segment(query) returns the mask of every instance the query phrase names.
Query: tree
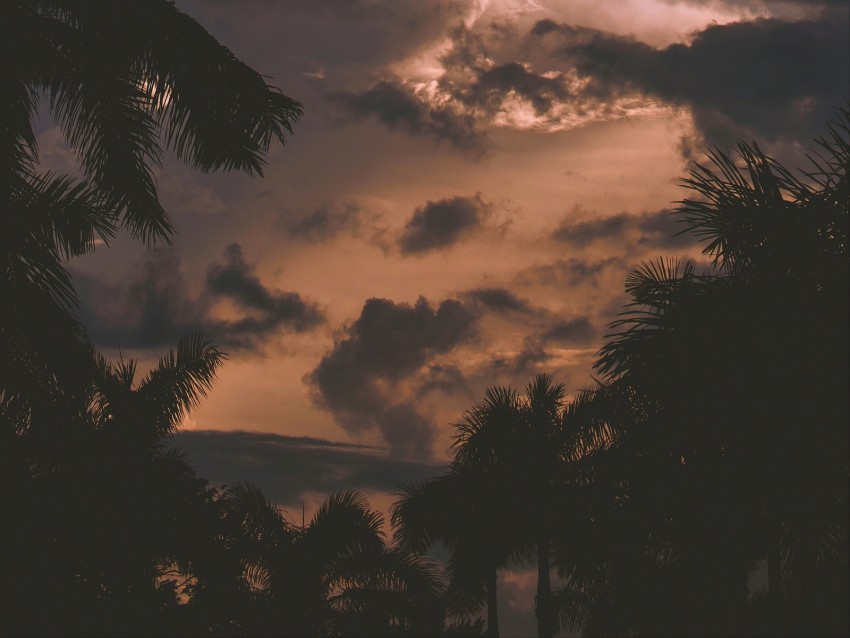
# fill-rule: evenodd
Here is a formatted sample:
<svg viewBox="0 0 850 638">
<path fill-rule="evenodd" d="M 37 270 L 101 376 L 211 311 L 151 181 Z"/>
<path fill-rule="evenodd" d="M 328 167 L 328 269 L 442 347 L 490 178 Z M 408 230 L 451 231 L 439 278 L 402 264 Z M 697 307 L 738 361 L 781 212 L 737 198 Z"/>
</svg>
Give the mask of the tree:
<svg viewBox="0 0 850 638">
<path fill-rule="evenodd" d="M 558 493 L 566 439 L 563 431 L 561 414 L 565 392 L 563 384 L 554 384 L 550 376 L 540 374 L 528 384 L 524 399 L 518 399 L 515 390 L 508 388 L 489 388 L 485 393 L 485 401 L 464 413 L 464 422 L 458 425 L 454 443 L 455 455 L 451 466 L 459 471 L 480 472 L 485 476 L 492 499 L 503 499 L 511 512 L 511 520 L 505 524 L 513 527 L 511 533 L 527 552 L 535 551 L 538 570 L 537 612 L 539 636 L 553 636 L 557 628 L 552 604 L 550 583 L 551 543 L 559 510 Z"/>
<path fill-rule="evenodd" d="M 850 359 L 848 309 L 848 111 L 845 107 L 810 156 L 812 169 L 796 175 L 752 145 L 739 143 L 736 156 L 717 149 L 710 154 L 711 166 L 697 165 L 683 184 L 699 196 L 682 202 L 678 213 L 686 230 L 707 241 L 704 252 L 712 258 L 712 267 L 701 273 L 692 265 L 660 260 L 642 265 L 627 278 L 626 288 L 633 300 L 603 347 L 596 365 L 606 384 L 602 397 L 628 399 L 632 417 L 616 421 L 612 448 L 603 467 L 623 484 L 629 504 L 614 517 L 655 548 L 648 555 L 638 542 L 637 555 L 656 559 L 647 579 L 679 602 L 654 612 L 655 618 L 632 616 L 632 630 L 662 633 L 768 631 L 847 633 L 847 584 L 836 576 L 847 571 L 848 395 Z M 756 607 L 748 606 L 748 578 L 759 561 L 766 559 L 769 575 L 768 624 L 753 617 Z M 676 615 L 676 607 L 688 608 L 687 616 Z"/>
<path fill-rule="evenodd" d="M 197 335 L 185 338 L 136 385 L 134 360 L 113 364 L 90 350 L 88 368 L 79 371 L 80 383 L 61 387 L 62 393 L 55 401 L 31 409 L 29 427 L 14 442 L 16 474 L 7 477 L 12 497 L 4 537 L 12 551 L 4 554 L 5 600 L 14 602 L 4 620 L 4 630 L 51 633 L 69 631 L 124 632 L 134 626 L 156 632 L 159 623 L 158 610 L 169 602 L 158 582 L 167 566 L 176 562 L 190 563 L 191 547 L 201 544 L 206 536 L 204 521 L 211 518 L 211 493 L 179 453 L 165 447 L 178 422 L 207 392 L 223 356 Z"/>
<path fill-rule="evenodd" d="M 478 613 L 485 604 L 487 615 L 486 636 L 498 636 L 497 571 L 516 562 L 516 547 L 507 534 L 509 527 L 504 523 L 511 513 L 482 473 L 475 468 L 466 471 L 457 469 L 448 474 L 405 486 L 401 495 L 392 507 L 392 520 L 397 544 L 414 552 L 425 553 L 440 543 L 451 552 L 447 566 L 449 610 L 453 615 L 461 617 Z"/>
<path fill-rule="evenodd" d="M 121 612 L 120 595 L 141 614 L 176 602 L 156 581 L 179 555 L 194 582 L 196 600 L 212 592 L 221 571 L 197 552 L 191 560 L 173 548 L 219 548 L 215 541 L 191 520 L 217 521 L 216 496 L 177 454 L 164 452 L 163 444 L 179 416 L 205 392 L 222 355 L 199 337 L 184 340 L 138 388 L 133 385 L 135 363 L 111 365 L 95 355 L 75 315 L 76 295 L 64 261 L 92 251 L 97 241 L 108 242 L 122 226 L 149 246 L 169 241 L 174 229 L 158 198 L 153 175 L 162 158 L 162 143 L 200 171 L 240 170 L 261 176 L 265 152 L 275 140 L 282 142 L 301 113 L 301 105 L 274 88 L 169 1 L 142 2 L 42 1 L 2 3 L 0 21 L 4 48 L 0 70 L 6 97 L 0 109 L 0 299 L 0 479 L 10 488 L 11 514 L 3 531 L 8 551 L 4 598 L 20 611 L 3 619 L 14 631 L 72 631 L 77 617 L 81 631 L 125 631 L 134 614 Z M 40 172 L 33 121 L 43 101 L 79 158 L 84 179 Z M 196 537 L 194 544 L 167 534 L 179 530 Z M 113 625 L 101 618 L 105 610 L 116 614 Z M 93 522 L 111 521 L 115 534 Z M 54 605 L 47 615 L 33 605 Z M 139 551 L 125 552 L 125 540 Z"/>
<path fill-rule="evenodd" d="M 86 358 L 81 326 L 67 316 L 77 307 L 75 293 L 63 260 L 91 252 L 97 239 L 108 243 L 120 225 L 149 245 L 169 240 L 174 229 L 157 196 L 154 173 L 162 158 L 161 138 L 179 157 L 201 171 L 240 170 L 261 176 L 264 155 L 274 140 L 282 142 L 301 113 L 301 105 L 270 85 L 189 17 L 165 0 L 144 3 L 44 0 L 36 2 L 6 2 L 0 10 L 4 46 L 0 74 L 7 97 L 0 113 L 0 205 L 4 209 L 0 229 L 0 296 L 4 301 L 0 317 L 0 378 L 3 382 L 0 411 L 14 415 L 19 429 L 30 406 L 50 399 L 50 381 L 72 384 L 80 358 Z M 84 180 L 40 172 L 33 122 L 42 98 L 80 159 Z"/>
<path fill-rule="evenodd" d="M 400 549 L 387 549 L 382 538 L 383 517 L 371 509 L 362 494 L 352 491 L 338 492 L 328 497 L 303 530 L 288 524 L 275 507 L 267 501 L 259 489 L 244 483 L 225 492 L 229 514 L 241 524 L 249 549 L 242 554 L 248 559 L 248 576 L 255 583 L 262 602 L 249 629 L 251 634 L 299 635 L 435 635 L 443 631 L 442 583 L 434 564 L 417 554 Z"/>
</svg>

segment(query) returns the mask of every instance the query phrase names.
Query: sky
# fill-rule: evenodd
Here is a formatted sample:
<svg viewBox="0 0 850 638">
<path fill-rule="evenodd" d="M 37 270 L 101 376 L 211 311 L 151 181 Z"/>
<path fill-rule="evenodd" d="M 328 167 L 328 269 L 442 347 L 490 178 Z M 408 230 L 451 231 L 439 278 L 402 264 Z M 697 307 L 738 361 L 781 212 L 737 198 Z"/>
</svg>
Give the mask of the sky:
<svg viewBox="0 0 850 638">
<path fill-rule="evenodd" d="M 442 473 L 449 455 L 454 426 L 490 385 L 524 386 L 537 372 L 551 373 L 572 395 L 593 384 L 593 361 L 610 323 L 627 301 L 622 288 L 628 270 L 658 255 L 707 262 L 694 238 L 677 234 L 676 202 L 690 195 L 678 182 L 709 148 L 753 140 L 784 163 L 804 166 L 804 152 L 849 95 L 848 0 L 622 0 L 617 2 L 520 0 L 360 0 L 220 1 L 178 0 L 177 6 L 305 109 L 286 145 L 272 148 L 262 179 L 227 173 L 204 175 L 168 157 L 157 179 L 161 198 L 178 231 L 171 245 L 148 249 L 125 236 L 70 264 L 85 324 L 95 345 L 110 356 L 134 357 L 150 366 L 185 333 L 201 329 L 229 356 L 208 398 L 183 422 L 177 443 L 187 449 L 200 475 L 220 484 L 250 479 L 298 519 L 303 499 L 309 514 L 331 490 L 361 488 L 376 507 L 387 508 L 400 484 Z M 503 576 L 505 633 L 529 627 L 528 573 Z M 38 128 L 42 164 L 72 173 L 77 162 L 51 121 Z"/>
</svg>

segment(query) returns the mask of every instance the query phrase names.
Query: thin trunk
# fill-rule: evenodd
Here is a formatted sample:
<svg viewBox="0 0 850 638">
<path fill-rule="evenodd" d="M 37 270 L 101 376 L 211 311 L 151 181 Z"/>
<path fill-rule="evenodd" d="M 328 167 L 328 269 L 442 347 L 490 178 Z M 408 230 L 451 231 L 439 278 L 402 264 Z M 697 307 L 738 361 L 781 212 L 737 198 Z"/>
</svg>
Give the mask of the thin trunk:
<svg viewBox="0 0 850 638">
<path fill-rule="evenodd" d="M 486 586 L 487 602 L 487 626 L 485 635 L 491 637 L 498 638 L 499 634 L 498 619 L 497 590 L 497 574 L 495 568 L 488 577 Z"/>
<path fill-rule="evenodd" d="M 781 602 L 781 558 L 778 537 L 778 529 L 772 528 L 769 533 L 767 558 L 768 576 L 768 587 L 769 597 L 775 609 L 779 609 Z"/>
<path fill-rule="evenodd" d="M 768 596 L 775 610 L 779 610 L 781 603 L 781 560 L 779 536 L 780 532 L 779 518 L 777 514 L 775 505 L 769 499 L 767 509 L 767 556 L 768 578 Z"/>
<path fill-rule="evenodd" d="M 537 610 L 538 634 L 539 638 L 551 638 L 555 634 L 554 623 L 554 616 L 552 606 L 549 566 L 549 536 L 542 532 L 538 541 L 538 565 Z"/>
</svg>

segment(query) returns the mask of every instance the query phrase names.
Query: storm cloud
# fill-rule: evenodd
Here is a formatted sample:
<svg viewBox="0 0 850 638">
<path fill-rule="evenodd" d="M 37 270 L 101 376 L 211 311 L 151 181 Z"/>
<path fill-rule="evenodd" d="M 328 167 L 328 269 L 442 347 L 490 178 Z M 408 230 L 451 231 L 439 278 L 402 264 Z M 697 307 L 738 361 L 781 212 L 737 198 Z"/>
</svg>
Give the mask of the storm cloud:
<svg viewBox="0 0 850 638">
<path fill-rule="evenodd" d="M 324 356 L 317 367 L 304 378 L 313 387 L 315 404 L 330 411 L 342 428 L 354 435 L 377 431 L 393 452 L 406 456 L 429 456 L 436 436 L 436 427 L 401 389 L 401 383 L 415 375 L 437 355 L 446 353 L 475 336 L 476 316 L 460 301 L 447 299 L 434 308 L 421 296 L 414 305 L 382 299 L 370 299 L 364 305 L 359 318 L 347 327 L 338 335 L 333 349 Z"/>
<path fill-rule="evenodd" d="M 551 236 L 557 241 L 576 246 L 582 246 L 598 241 L 613 240 L 619 242 L 631 240 L 644 247 L 670 249 L 695 244 L 696 240 L 670 209 L 636 214 L 624 213 L 600 218 L 585 220 L 577 220 L 575 212 L 567 216 L 553 232 Z"/>
<path fill-rule="evenodd" d="M 208 268 L 204 291 L 196 295 L 191 294 L 183 277 L 179 255 L 171 250 L 148 253 L 130 276 L 130 281 L 118 285 L 108 284 L 90 275 L 76 274 L 75 281 L 80 298 L 81 316 L 94 344 L 100 347 L 119 347 L 135 349 L 171 347 L 182 336 L 190 332 L 204 332 L 224 349 L 262 351 L 266 342 L 282 331 L 304 332 L 323 324 L 324 316 L 318 306 L 296 293 L 271 289 L 261 282 L 253 265 L 246 262 L 239 244 L 231 244 L 224 249 L 222 260 L 213 262 Z M 242 312 L 244 316 L 226 319 L 217 317 L 212 307 L 217 300 L 227 300 Z"/>
<path fill-rule="evenodd" d="M 403 483 L 422 480 L 445 470 L 442 466 L 422 461 L 394 458 L 377 448 L 308 437 L 285 436 L 269 433 L 237 431 L 185 430 L 174 437 L 173 445 L 186 451 L 199 475 L 216 484 L 232 485 L 241 481 L 248 481 L 260 487 L 269 498 L 281 506 L 300 509 L 300 502 L 305 493 L 315 492 L 327 494 L 344 489 L 355 489 L 395 493 Z"/>
<path fill-rule="evenodd" d="M 308 214 L 293 220 L 287 219 L 283 225 L 286 233 L 291 237 L 304 240 L 311 243 L 317 243 L 330 240 L 341 234 L 356 234 L 360 229 L 362 222 L 362 211 L 360 207 L 351 203 L 347 203 L 339 210 L 335 210 L 326 205 L 318 207 Z"/>
<path fill-rule="evenodd" d="M 225 327 L 236 334 L 255 335 L 266 334 L 284 326 L 299 332 L 310 329 L 322 321 L 322 315 L 314 305 L 308 304 L 298 293 L 270 290 L 261 283 L 255 272 L 255 267 L 245 262 L 240 245 L 233 243 L 224 250 L 224 261 L 214 263 L 208 269 L 206 283 L 206 292 L 213 297 L 228 298 L 246 310 L 257 311 L 259 315 L 225 323 Z"/>
<path fill-rule="evenodd" d="M 471 289 L 463 293 L 464 297 L 486 310 L 501 314 L 515 314 L 531 316 L 540 314 L 540 310 L 535 308 L 526 300 L 521 299 L 505 288 L 497 287 Z"/>
<path fill-rule="evenodd" d="M 428 202 L 423 206 L 416 209 L 412 216 L 406 223 L 398 239 L 398 246 L 401 253 L 407 255 L 424 253 L 449 248 L 482 227 L 491 210 L 491 206 L 483 200 L 480 193 L 470 197 L 459 196 Z"/>
<path fill-rule="evenodd" d="M 529 101 L 538 115 L 545 115 L 554 104 L 569 97 L 569 91 L 559 74 L 549 77 L 534 73 L 521 63 L 511 62 L 485 69 L 476 69 L 476 80 L 467 87 L 458 88 L 457 97 L 464 103 L 480 107 L 485 107 L 492 113 L 500 108 L 503 99 L 510 91 Z"/>
<path fill-rule="evenodd" d="M 564 258 L 548 263 L 530 266 L 525 268 L 518 273 L 516 278 L 518 283 L 526 285 L 530 284 L 550 286 L 556 288 L 567 288 L 582 285 L 589 285 L 596 288 L 598 276 L 611 267 L 618 266 L 622 269 L 626 269 L 626 262 L 620 257 L 610 257 L 598 260 L 586 260 L 574 257 Z"/>
<path fill-rule="evenodd" d="M 711 26 L 694 34 L 688 44 L 677 43 L 662 49 L 656 49 L 633 38 L 546 20 L 539 21 L 530 32 L 539 38 L 558 38 L 558 54 L 588 82 L 582 92 L 602 100 L 608 100 L 629 92 L 643 93 L 663 99 L 668 104 L 689 106 L 702 135 L 714 143 L 724 143 L 754 134 L 768 140 L 787 137 L 807 143 L 823 124 L 846 99 L 850 82 L 850 47 L 847 36 L 847 6 L 843 11 L 825 13 L 816 19 L 794 22 L 775 19 L 764 19 Z"/>
<path fill-rule="evenodd" d="M 587 316 L 580 316 L 570 319 L 562 319 L 557 321 L 541 334 L 541 339 L 546 342 L 554 342 L 559 344 L 572 345 L 586 345 L 594 340 L 597 336 L 597 332 Z"/>
<path fill-rule="evenodd" d="M 439 143 L 446 142 L 462 150 L 477 154 L 483 152 L 483 137 L 475 128 L 474 120 L 471 116 L 460 114 L 449 108 L 431 105 L 415 93 L 413 89 L 397 79 L 388 79 L 380 82 L 368 89 L 358 92 L 332 92 L 327 95 L 328 99 L 339 106 L 350 116 L 357 121 L 371 117 L 391 129 L 403 131 L 411 135 L 429 137 Z"/>
<path fill-rule="evenodd" d="M 438 59 L 444 72 L 432 83 L 390 77 L 359 91 L 330 93 L 331 99 L 354 118 L 373 117 L 387 127 L 426 136 L 464 148 L 480 147 L 489 128 L 503 126 L 544 130 L 561 130 L 627 116 L 641 110 L 686 107 L 693 115 L 698 135 L 680 145 L 683 154 L 692 154 L 706 143 L 722 144 L 755 137 L 773 143 L 808 143 L 846 100 L 850 86 L 850 47 L 847 36 L 847 3 L 815 2 L 806 10 L 781 11 L 781 3 L 730 3 L 755 6 L 762 13 L 783 16 L 711 25 L 690 35 L 687 40 L 658 48 L 636 38 L 545 18 L 530 28 L 520 28 L 520 21 L 483 22 L 471 28 L 459 26 L 451 31 L 452 46 Z"/>
</svg>

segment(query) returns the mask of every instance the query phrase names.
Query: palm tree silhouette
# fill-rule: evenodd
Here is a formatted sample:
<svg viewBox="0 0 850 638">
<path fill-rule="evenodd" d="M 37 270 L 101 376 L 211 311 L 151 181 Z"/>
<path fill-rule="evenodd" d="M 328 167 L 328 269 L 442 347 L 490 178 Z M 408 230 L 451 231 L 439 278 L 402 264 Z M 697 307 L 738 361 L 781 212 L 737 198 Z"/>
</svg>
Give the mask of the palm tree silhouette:
<svg viewBox="0 0 850 638">
<path fill-rule="evenodd" d="M 159 581 L 167 565 L 187 561 L 186 549 L 202 543 L 207 534 L 202 518 L 215 518 L 210 509 L 211 493 L 179 453 L 165 446 L 180 419 L 205 395 L 224 356 L 197 334 L 183 339 L 136 385 L 136 363 L 131 360 L 113 364 L 89 349 L 89 365 L 77 371 L 79 383 L 61 388 L 63 394 L 30 409 L 28 427 L 15 438 L 16 473 L 7 477 L 13 494 L 11 517 L 5 531 L 19 555 L 5 556 L 4 565 L 15 584 L 14 592 L 4 592 L 6 600 L 21 600 L 21 615 L 10 613 L 3 626 L 27 632 L 36 631 L 125 632 L 129 626 L 153 632 L 159 621 L 157 609 L 165 603 Z M 49 610 L 35 619 L 26 617 L 32 596 Z"/>
<path fill-rule="evenodd" d="M 615 453 L 625 471 L 632 509 L 644 509 L 645 533 L 668 544 L 673 574 L 688 586 L 672 588 L 691 616 L 677 619 L 665 613 L 676 631 L 738 632 L 746 621 L 747 577 L 759 559 L 767 558 L 772 621 L 759 631 L 839 631 L 846 626 L 845 601 L 825 613 L 815 611 L 815 600 L 833 597 L 847 585 L 827 588 L 817 583 L 836 582 L 828 574 L 847 565 L 847 551 L 834 540 L 847 537 L 847 514 L 837 505 L 847 503 L 848 449 L 848 268 L 848 109 L 844 109 L 813 157 L 813 169 L 795 175 L 753 145 L 739 144 L 736 157 L 718 149 L 710 155 L 711 166 L 697 166 L 683 183 L 700 197 L 683 201 L 679 214 L 687 230 L 704 239 L 714 267 L 701 273 L 691 264 L 660 260 L 643 264 L 626 279 L 633 301 L 604 345 L 596 365 L 608 384 L 608 393 L 631 397 L 635 421 L 618 433 Z"/>
<path fill-rule="evenodd" d="M 11 97 L 8 112 L 2 115 L 5 131 L 3 156 L 11 173 L 26 178 L 38 159 L 32 123 L 41 90 L 45 92 L 51 112 L 79 156 L 90 187 L 116 211 L 132 234 L 146 241 L 166 240 L 174 229 L 158 199 L 151 169 L 159 165 L 162 153 L 159 135 L 178 156 L 200 170 L 239 170 L 262 175 L 263 157 L 273 140 L 282 141 L 301 112 L 301 105 L 274 88 L 170 2 L 159 0 L 141 5 L 131 2 L 63 2 L 43 0 L 29 3 L 8 3 L 3 6 L 7 53 L 15 63 L 4 65 Z"/>
<path fill-rule="evenodd" d="M 442 598 L 442 583 L 435 565 L 418 554 L 400 549 L 387 549 L 383 540 L 383 516 L 372 510 L 362 493 L 354 491 L 337 492 L 328 497 L 303 529 L 288 524 L 276 508 L 267 501 L 258 488 L 243 483 L 224 493 L 231 517 L 240 522 L 247 544 L 242 552 L 247 560 L 247 575 L 255 583 L 264 601 L 260 619 L 250 626 L 251 633 L 295 635 L 433 635 L 442 632 L 444 613 Z"/>
<path fill-rule="evenodd" d="M 187 497 L 184 509 L 215 522 L 215 497 L 181 458 L 164 451 L 164 442 L 182 413 L 204 394 L 221 355 L 198 337 L 185 340 L 138 386 L 134 386 L 135 363 L 110 364 L 94 355 L 75 313 L 77 300 L 65 260 L 91 252 L 98 241 L 108 242 L 121 226 L 150 246 L 170 239 L 174 227 L 159 202 L 154 179 L 165 144 L 183 160 L 203 171 L 236 169 L 261 176 L 264 156 L 274 139 L 282 142 L 301 113 L 301 106 L 270 85 L 170 2 L 66 2 L 48 1 L 2 3 L 0 25 L 5 46 L 0 71 L 8 99 L 0 107 L 0 202 L 6 212 L 0 222 L 0 377 L 0 477 L 11 490 L 11 524 L 4 526 L 3 542 L 20 550 L 3 556 L 10 577 L 2 593 L 21 613 L 6 619 L 13 632 L 74 628 L 72 618 L 80 618 L 79 632 L 91 631 L 104 609 L 99 600 L 111 597 L 113 609 L 117 590 L 150 590 L 159 570 L 152 556 L 162 557 L 164 531 L 151 529 L 156 520 L 166 529 L 191 528 L 186 518 L 161 519 L 154 507 L 153 484 L 163 488 L 162 511 L 171 492 Z M 40 171 L 33 121 L 43 100 L 79 159 L 84 179 Z M 99 517 L 113 522 L 140 551 L 121 551 L 120 542 L 92 524 Z M 33 601 L 48 600 L 57 614 L 32 611 Z M 120 513 L 139 524 L 137 534 L 123 522 Z M 205 559 L 199 556 L 187 570 L 196 572 Z M 139 498 L 138 512 L 121 505 Z M 202 546 L 203 528 L 194 529 Z M 33 548 L 47 548 L 34 557 Z M 149 605 L 166 604 L 161 597 Z"/>
<path fill-rule="evenodd" d="M 536 604 L 539 636 L 552 636 L 557 629 L 550 584 L 551 544 L 558 507 L 558 468 L 562 464 L 565 439 L 562 426 L 562 410 L 565 391 L 563 384 L 555 384 L 549 375 L 540 374 L 530 382 L 521 400 L 512 388 L 496 387 L 486 389 L 484 402 L 464 413 L 464 421 L 458 425 L 454 443 L 455 455 L 452 466 L 459 471 L 481 471 L 487 478 L 493 499 L 503 499 L 512 510 L 512 534 L 522 542 L 526 552 L 535 551 L 538 570 L 538 584 Z"/>
<path fill-rule="evenodd" d="M 28 410 L 57 393 L 49 383 L 74 384 L 74 369 L 85 364 L 85 344 L 81 342 L 82 328 L 66 315 L 76 310 L 76 295 L 63 261 L 91 252 L 99 239 L 108 243 L 121 225 L 149 245 L 169 240 L 174 228 L 158 199 L 153 170 L 160 166 L 163 142 L 181 158 L 201 171 L 237 169 L 261 176 L 265 154 L 273 140 L 282 141 L 302 112 L 301 105 L 274 88 L 170 2 L 66 2 L 47 1 L 3 3 L 0 12 L 4 44 L 2 78 L 8 98 L 0 112 L 0 201 L 7 212 L 0 223 L 0 299 L 0 380 L 9 383 L 0 401 L 0 410 L 7 415 L 15 414 L 13 429 L 26 428 Z M 33 122 L 42 97 L 80 161 L 85 180 L 40 171 Z"/>
<path fill-rule="evenodd" d="M 439 543 L 451 552 L 447 567 L 449 579 L 448 594 L 448 609 L 454 615 L 460 617 L 476 614 L 486 605 L 487 615 L 486 636 L 498 636 L 497 571 L 521 561 L 517 545 L 508 534 L 509 528 L 504 522 L 512 513 L 494 492 L 485 475 L 476 468 L 462 470 L 456 468 L 451 473 L 406 486 L 391 510 L 396 543 L 417 553 L 425 553 Z"/>
</svg>

